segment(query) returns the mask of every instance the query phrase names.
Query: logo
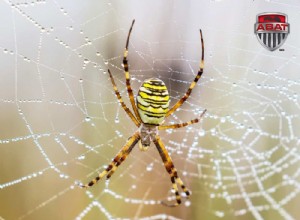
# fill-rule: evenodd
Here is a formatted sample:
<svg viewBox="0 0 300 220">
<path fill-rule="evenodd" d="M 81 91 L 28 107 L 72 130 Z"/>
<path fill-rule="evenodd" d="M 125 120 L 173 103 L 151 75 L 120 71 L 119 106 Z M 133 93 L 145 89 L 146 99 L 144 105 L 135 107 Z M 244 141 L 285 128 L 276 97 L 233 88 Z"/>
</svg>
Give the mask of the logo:
<svg viewBox="0 0 300 220">
<path fill-rule="evenodd" d="M 254 25 L 255 33 L 257 36 L 259 42 L 267 49 L 271 51 L 273 51 L 283 45 L 283 44 L 286 40 L 289 33 L 290 29 L 289 23 L 287 23 L 287 15 L 286 15 L 282 13 L 262 13 L 257 15 L 257 23 Z"/>
</svg>

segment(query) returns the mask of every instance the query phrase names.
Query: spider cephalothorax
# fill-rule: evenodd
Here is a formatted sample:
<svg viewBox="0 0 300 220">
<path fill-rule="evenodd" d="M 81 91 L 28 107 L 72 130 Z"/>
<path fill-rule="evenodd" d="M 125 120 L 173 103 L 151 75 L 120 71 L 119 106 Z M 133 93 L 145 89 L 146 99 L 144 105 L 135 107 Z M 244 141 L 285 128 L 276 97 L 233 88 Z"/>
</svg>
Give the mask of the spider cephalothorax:
<svg viewBox="0 0 300 220">
<path fill-rule="evenodd" d="M 108 180 L 118 167 L 127 157 L 138 142 L 141 150 L 147 150 L 152 141 L 154 143 L 160 155 L 166 169 L 170 176 L 173 188 L 175 192 L 176 200 L 176 204 L 168 204 L 162 201 L 162 204 L 172 207 L 179 205 L 181 202 L 181 197 L 178 190 L 178 185 L 180 186 L 187 197 L 191 194 L 190 193 L 183 183 L 179 176 L 170 156 L 159 135 L 157 130 L 171 129 L 175 129 L 187 126 L 198 122 L 205 112 L 205 109 L 200 116 L 200 117 L 187 122 L 178 124 L 164 125 L 164 120 L 179 108 L 188 98 L 197 82 L 200 78 L 203 72 L 204 64 L 204 44 L 201 29 L 200 33 L 202 48 L 202 56 L 199 69 L 197 74 L 184 96 L 173 106 L 169 110 L 170 97 L 166 86 L 162 80 L 156 78 L 152 78 L 144 81 L 139 90 L 135 101 L 131 86 L 127 56 L 130 35 L 135 21 L 133 21 L 128 34 L 123 59 L 123 65 L 125 73 L 127 90 L 134 113 L 129 109 L 123 101 L 110 70 L 108 68 L 108 72 L 116 95 L 122 107 L 134 123 L 138 128 L 136 132 L 132 135 L 104 171 L 103 171 L 94 179 L 88 183 L 80 186 L 85 188 L 93 186 L 97 182 L 105 176 Z"/>
<path fill-rule="evenodd" d="M 139 129 L 140 137 L 139 146 L 140 150 L 144 151 L 148 150 L 148 148 L 153 140 L 155 140 L 155 136 L 158 135 L 158 130 L 157 126 L 153 125 L 149 125 L 142 123 Z"/>
</svg>

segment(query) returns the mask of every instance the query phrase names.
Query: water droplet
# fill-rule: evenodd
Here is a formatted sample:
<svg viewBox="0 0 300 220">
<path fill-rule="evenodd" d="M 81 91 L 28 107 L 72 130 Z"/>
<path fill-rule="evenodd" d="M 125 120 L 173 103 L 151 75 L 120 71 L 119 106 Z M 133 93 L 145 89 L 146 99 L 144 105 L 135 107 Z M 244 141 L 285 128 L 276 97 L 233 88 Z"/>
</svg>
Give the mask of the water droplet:
<svg viewBox="0 0 300 220">
<path fill-rule="evenodd" d="M 84 157 L 86 156 L 82 155 L 78 157 L 78 160 L 84 160 L 86 158 Z"/>
<path fill-rule="evenodd" d="M 150 164 L 146 167 L 146 169 L 148 172 L 152 171 L 153 167 L 153 164 L 152 163 Z"/>
<path fill-rule="evenodd" d="M 90 122 L 91 120 L 91 118 L 87 116 L 85 119 L 86 122 Z"/>
<path fill-rule="evenodd" d="M 198 132 L 199 136 L 204 136 L 205 134 L 205 130 L 202 129 Z"/>
<path fill-rule="evenodd" d="M 220 211 L 215 211 L 215 214 L 216 216 L 221 218 L 224 217 L 224 212 Z"/>
<path fill-rule="evenodd" d="M 186 202 L 185 200 L 185 206 L 188 207 L 192 204 L 191 203 L 188 199 Z"/>
</svg>

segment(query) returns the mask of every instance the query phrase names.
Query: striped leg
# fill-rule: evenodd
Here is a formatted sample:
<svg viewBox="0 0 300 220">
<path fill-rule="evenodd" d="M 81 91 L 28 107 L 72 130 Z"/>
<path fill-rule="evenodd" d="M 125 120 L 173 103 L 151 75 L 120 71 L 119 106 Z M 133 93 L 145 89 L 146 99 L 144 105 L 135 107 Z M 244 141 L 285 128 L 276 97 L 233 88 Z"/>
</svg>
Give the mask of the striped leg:
<svg viewBox="0 0 300 220">
<path fill-rule="evenodd" d="M 107 173 L 106 179 L 108 179 L 113 175 L 115 171 L 119 166 L 120 164 L 121 166 L 122 162 L 124 162 L 127 157 L 131 152 L 137 142 L 135 142 L 135 144 L 128 148 L 123 154 L 123 156 L 121 156 L 119 160 L 108 174 Z"/>
<path fill-rule="evenodd" d="M 120 162 L 116 162 L 118 163 L 114 164 L 114 166 L 109 172 L 106 177 L 106 179 L 109 179 L 114 173 L 120 164 Z"/>
<path fill-rule="evenodd" d="M 135 20 L 133 20 L 128 34 L 125 48 L 124 52 L 123 61 L 123 65 L 125 73 L 126 80 L 126 84 L 127 90 L 130 100 L 131 104 L 138 121 L 141 122 L 141 120 L 138 112 L 133 93 L 131 86 L 130 81 L 129 67 L 127 58 L 128 54 L 128 51 L 129 41 L 132 30 Z"/>
<path fill-rule="evenodd" d="M 108 72 L 113 86 L 113 88 L 118 99 L 122 107 L 131 119 L 135 124 L 138 128 L 140 125 L 140 123 L 135 117 L 130 110 L 126 105 L 123 100 L 119 92 L 113 77 L 109 69 L 108 68 Z"/>
<path fill-rule="evenodd" d="M 201 42 L 202 48 L 202 57 L 201 59 L 199 68 L 198 73 L 195 78 L 193 82 L 191 84 L 184 96 L 167 112 L 166 117 L 167 117 L 173 113 L 178 108 L 187 100 L 196 84 L 200 78 L 203 72 L 204 66 L 204 43 L 201 29 L 200 31 Z"/>
<path fill-rule="evenodd" d="M 186 122 L 179 124 L 166 125 L 162 125 L 158 126 L 159 131 L 160 130 L 171 129 L 175 129 L 187 126 L 193 124 L 198 123 L 201 119 L 207 110 L 205 109 L 201 114 L 199 117 L 200 118 L 196 118 L 188 122 Z"/>
<path fill-rule="evenodd" d="M 124 161 L 136 144 L 139 141 L 140 137 L 139 132 L 137 131 L 129 138 L 127 142 L 122 148 L 105 170 L 101 172 L 98 176 L 88 183 L 84 185 L 80 185 L 80 187 L 85 188 L 91 187 L 92 186 L 100 180 L 106 175 L 111 175 L 107 178 L 109 178 L 120 164 L 120 163 Z"/>
<path fill-rule="evenodd" d="M 182 189 L 185 193 L 187 197 L 187 199 L 190 194 L 190 193 L 183 183 L 181 179 L 178 176 L 176 168 L 175 168 L 171 158 L 168 153 L 167 150 L 164 145 L 159 136 L 157 135 L 153 141 L 157 148 L 162 159 L 164 163 L 164 165 L 171 178 L 172 186 L 175 192 L 176 199 L 176 203 L 172 204 L 167 204 L 166 202 L 162 201 L 162 204 L 170 207 L 174 207 L 178 206 L 181 202 L 181 197 L 179 193 L 177 184 L 179 184 Z"/>
</svg>

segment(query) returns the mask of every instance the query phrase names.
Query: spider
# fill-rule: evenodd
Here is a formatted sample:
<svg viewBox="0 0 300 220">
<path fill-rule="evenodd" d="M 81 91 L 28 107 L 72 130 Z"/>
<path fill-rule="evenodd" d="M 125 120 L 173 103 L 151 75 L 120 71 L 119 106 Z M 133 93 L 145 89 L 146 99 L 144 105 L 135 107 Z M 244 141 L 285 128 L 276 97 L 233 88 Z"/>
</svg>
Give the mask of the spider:
<svg viewBox="0 0 300 220">
<path fill-rule="evenodd" d="M 167 150 L 158 133 L 158 130 L 175 129 L 198 123 L 206 111 L 206 108 L 199 117 L 187 122 L 178 124 L 165 125 L 164 120 L 178 109 L 188 98 L 197 82 L 200 78 L 203 72 L 204 66 L 204 45 L 202 33 L 200 29 L 200 34 L 202 49 L 202 56 L 198 72 L 194 80 L 190 85 L 184 96 L 171 108 L 169 110 L 170 97 L 166 86 L 164 82 L 157 78 L 151 78 L 144 81 L 139 90 L 135 100 L 132 88 L 131 87 L 129 69 L 127 57 L 129 41 L 135 20 L 133 20 L 128 34 L 123 59 L 123 65 L 125 73 L 127 90 L 134 113 L 128 108 L 122 99 L 110 70 L 108 70 L 115 94 L 122 107 L 138 129 L 128 140 L 104 171 L 88 183 L 84 185 L 79 185 L 83 188 L 87 188 L 92 186 L 104 177 L 108 180 L 131 152 L 138 142 L 140 150 L 147 151 L 152 140 L 157 149 L 166 169 L 170 176 L 173 188 L 175 192 L 176 202 L 170 205 L 162 200 L 161 204 L 171 207 L 178 206 L 181 202 L 181 196 L 180 196 L 177 183 L 181 187 L 187 198 L 189 197 L 190 191 L 185 186 L 183 182 L 179 177 L 177 171 Z"/>
</svg>

